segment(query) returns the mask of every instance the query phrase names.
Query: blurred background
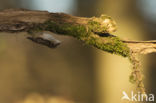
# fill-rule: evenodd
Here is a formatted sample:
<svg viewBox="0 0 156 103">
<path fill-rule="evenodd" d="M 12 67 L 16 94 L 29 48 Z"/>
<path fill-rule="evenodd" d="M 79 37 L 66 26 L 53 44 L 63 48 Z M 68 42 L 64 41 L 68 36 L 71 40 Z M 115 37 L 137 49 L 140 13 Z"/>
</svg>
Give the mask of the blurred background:
<svg viewBox="0 0 156 103">
<path fill-rule="evenodd" d="M 125 103 L 128 101 L 121 100 L 122 95 L 122 91 L 126 91 L 129 95 L 131 91 L 135 91 L 135 86 L 129 82 L 129 76 L 131 72 L 131 65 L 127 59 L 122 57 L 110 54 L 89 46 L 84 45 L 79 41 L 71 37 L 63 36 L 56 36 L 63 42 L 58 48 L 52 49 L 33 43 L 25 38 L 26 33 L 10 34 L 12 33 L 5 33 L 1 32 L 0 35 L 0 103 Z M 156 18 L 156 0 L 4 0 L 0 0 L 0 9 L 13 8 L 24 8 L 34 10 L 46 10 L 50 12 L 62 12 L 77 16 L 89 17 L 96 16 L 100 16 L 101 14 L 105 14 L 109 15 L 114 18 L 118 25 L 118 31 L 114 34 L 119 36 L 119 37 L 127 39 L 127 38 L 135 40 L 151 40 L 156 39 Z M 156 54 L 149 54 L 140 58 L 144 74 L 145 79 L 146 92 L 156 94 L 156 84 L 155 80 L 156 68 Z"/>
</svg>

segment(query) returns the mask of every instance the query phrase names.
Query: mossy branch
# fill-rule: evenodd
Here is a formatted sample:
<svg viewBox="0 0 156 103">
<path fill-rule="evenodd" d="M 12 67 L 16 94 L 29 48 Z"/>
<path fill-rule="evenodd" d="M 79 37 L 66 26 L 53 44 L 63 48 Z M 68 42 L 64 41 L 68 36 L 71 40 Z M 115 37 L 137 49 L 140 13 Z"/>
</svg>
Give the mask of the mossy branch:
<svg viewBox="0 0 156 103">
<path fill-rule="evenodd" d="M 104 15 L 103 15 L 99 17 L 100 18 L 96 17 L 89 18 L 72 16 L 67 14 L 61 13 L 50 13 L 46 11 L 34 11 L 22 9 L 6 9 L 8 10 L 4 10 L 0 11 L 0 31 L 3 32 L 19 32 L 24 31 L 28 32 L 29 36 L 28 38 L 33 41 L 51 47 L 57 46 L 57 45 L 61 43 L 57 41 L 57 44 L 53 37 L 42 35 L 41 32 L 45 31 L 49 31 L 55 33 L 63 35 L 71 36 L 78 39 L 82 41 L 86 44 L 91 45 L 104 51 L 106 51 L 110 53 L 122 55 L 122 56 L 127 57 L 130 55 L 130 50 L 135 51 L 133 52 L 138 52 L 146 54 L 147 53 L 156 52 L 156 41 L 146 42 L 130 41 L 122 40 L 118 37 L 110 34 L 110 33 L 115 31 L 116 29 L 116 25 L 115 21 L 108 16 Z"/>
<path fill-rule="evenodd" d="M 37 43 L 45 45 L 51 48 L 55 47 L 61 43 L 59 40 L 55 39 L 52 35 L 43 33 L 45 31 L 49 31 L 57 34 L 71 36 L 80 40 L 86 44 L 91 45 L 97 48 L 110 53 L 120 55 L 124 57 L 128 57 L 131 62 L 133 65 L 133 69 L 131 74 L 130 79 L 132 82 L 136 82 L 137 86 L 143 94 L 145 90 L 143 83 L 142 74 L 140 67 L 140 63 L 137 57 L 138 54 L 146 54 L 154 52 L 156 52 L 156 41 L 132 41 L 120 39 L 120 38 L 111 34 L 112 32 L 116 31 L 116 24 L 114 20 L 110 17 L 105 15 L 101 15 L 100 17 L 95 17 L 89 18 L 72 16 L 67 14 L 61 13 L 50 13 L 46 11 L 36 11 L 21 9 L 8 9 L 6 10 L 0 11 L 0 31 L 3 32 L 24 32 L 22 31 L 28 32 L 28 37 L 25 37 Z"/>
</svg>

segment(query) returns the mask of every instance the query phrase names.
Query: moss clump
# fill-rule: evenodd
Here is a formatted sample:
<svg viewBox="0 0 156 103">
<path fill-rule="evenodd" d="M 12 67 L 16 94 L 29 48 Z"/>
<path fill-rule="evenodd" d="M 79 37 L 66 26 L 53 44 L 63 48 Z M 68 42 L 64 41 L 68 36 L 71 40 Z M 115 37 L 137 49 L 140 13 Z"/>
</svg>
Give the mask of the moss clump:
<svg viewBox="0 0 156 103">
<path fill-rule="evenodd" d="M 128 57 L 129 55 L 130 50 L 129 49 L 126 44 L 125 44 L 117 37 L 100 37 L 96 36 L 96 37 L 94 36 L 92 37 L 91 37 L 85 42 L 90 45 L 94 45 L 96 47 L 100 49 L 108 52 L 114 54 L 120 55 L 124 57 Z"/>
<path fill-rule="evenodd" d="M 64 23 L 57 23 L 53 21 L 47 21 L 44 23 L 39 25 L 35 25 L 32 29 L 30 29 L 29 33 L 40 32 L 46 30 L 46 31 L 50 31 L 55 33 L 60 34 L 71 36 L 72 36 L 80 40 L 85 42 L 86 44 L 93 45 L 95 47 L 113 54 L 117 54 L 122 56 L 124 57 L 128 57 L 129 55 L 129 49 L 126 44 L 125 44 L 117 37 L 107 36 L 109 37 L 101 37 L 95 33 L 107 32 L 106 31 L 107 28 L 101 27 L 101 26 L 100 22 L 95 21 L 95 19 L 92 21 L 90 20 L 87 25 L 74 24 Z"/>
<path fill-rule="evenodd" d="M 46 30 L 60 34 L 71 36 L 75 37 L 79 39 L 82 37 L 87 37 L 89 33 L 88 34 L 87 28 L 83 25 L 76 25 L 64 23 L 63 24 L 59 24 L 52 21 L 48 21 L 44 23 L 45 30 Z"/>
<path fill-rule="evenodd" d="M 101 29 L 101 24 L 99 22 L 90 20 L 88 23 L 89 27 L 93 32 L 97 32 L 106 33 L 107 31 L 107 27 L 102 27 Z"/>
<path fill-rule="evenodd" d="M 135 82 L 136 84 L 136 77 L 134 75 L 130 75 L 129 77 L 129 81 L 134 84 Z"/>
</svg>

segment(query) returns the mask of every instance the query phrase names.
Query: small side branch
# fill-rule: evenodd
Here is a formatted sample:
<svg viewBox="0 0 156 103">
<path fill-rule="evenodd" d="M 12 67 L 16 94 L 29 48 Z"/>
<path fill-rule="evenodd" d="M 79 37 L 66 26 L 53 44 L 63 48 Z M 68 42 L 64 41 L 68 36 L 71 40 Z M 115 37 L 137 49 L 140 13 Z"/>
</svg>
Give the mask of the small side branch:
<svg viewBox="0 0 156 103">
<path fill-rule="evenodd" d="M 156 52 L 156 40 L 153 40 L 149 41 L 122 41 L 127 44 L 127 45 L 134 53 L 145 54 Z"/>
</svg>

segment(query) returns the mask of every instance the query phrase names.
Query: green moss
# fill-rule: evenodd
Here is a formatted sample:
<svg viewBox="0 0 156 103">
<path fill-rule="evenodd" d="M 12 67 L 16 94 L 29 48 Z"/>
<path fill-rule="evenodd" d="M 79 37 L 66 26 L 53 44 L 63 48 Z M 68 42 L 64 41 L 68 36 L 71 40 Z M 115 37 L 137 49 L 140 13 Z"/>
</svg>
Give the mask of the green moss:
<svg viewBox="0 0 156 103">
<path fill-rule="evenodd" d="M 76 25 L 64 23 L 62 24 L 58 24 L 54 22 L 50 21 L 48 21 L 44 23 L 45 30 L 46 30 L 60 34 L 71 36 L 78 38 L 82 37 L 86 37 L 88 34 L 87 28 L 83 25 Z"/>
<path fill-rule="evenodd" d="M 94 32 L 98 32 L 105 33 L 107 32 L 107 27 L 101 27 L 101 24 L 100 23 L 96 21 L 90 20 L 88 23 L 89 28 Z"/>
<path fill-rule="evenodd" d="M 123 43 L 119 38 L 115 37 L 103 37 L 103 40 L 102 38 L 101 40 L 102 37 L 90 37 L 87 41 L 86 43 L 90 45 L 94 45 L 96 47 L 100 49 L 108 52 L 113 54 L 117 54 L 122 56 L 124 57 L 128 57 L 129 55 L 130 50 L 129 49 L 126 44 Z"/>
<path fill-rule="evenodd" d="M 101 50 L 109 52 L 109 53 L 121 55 L 124 57 L 128 57 L 129 55 L 129 49 L 126 44 L 123 43 L 119 38 L 115 37 L 101 37 L 93 33 L 97 32 L 102 33 L 100 32 L 105 32 L 105 29 L 107 28 L 101 28 L 99 22 L 94 21 L 90 21 L 89 20 L 88 25 L 81 25 L 62 23 L 56 23 L 52 21 L 46 21 L 44 24 L 36 25 L 29 31 L 30 33 L 39 32 L 44 30 L 53 32 L 59 34 L 65 35 L 72 36 L 80 40 L 85 42 L 87 44 L 92 45 L 97 48 L 101 49 Z"/>
<path fill-rule="evenodd" d="M 136 78 L 132 75 L 130 75 L 129 80 L 130 82 L 134 84 L 135 82 L 136 84 Z"/>
</svg>

